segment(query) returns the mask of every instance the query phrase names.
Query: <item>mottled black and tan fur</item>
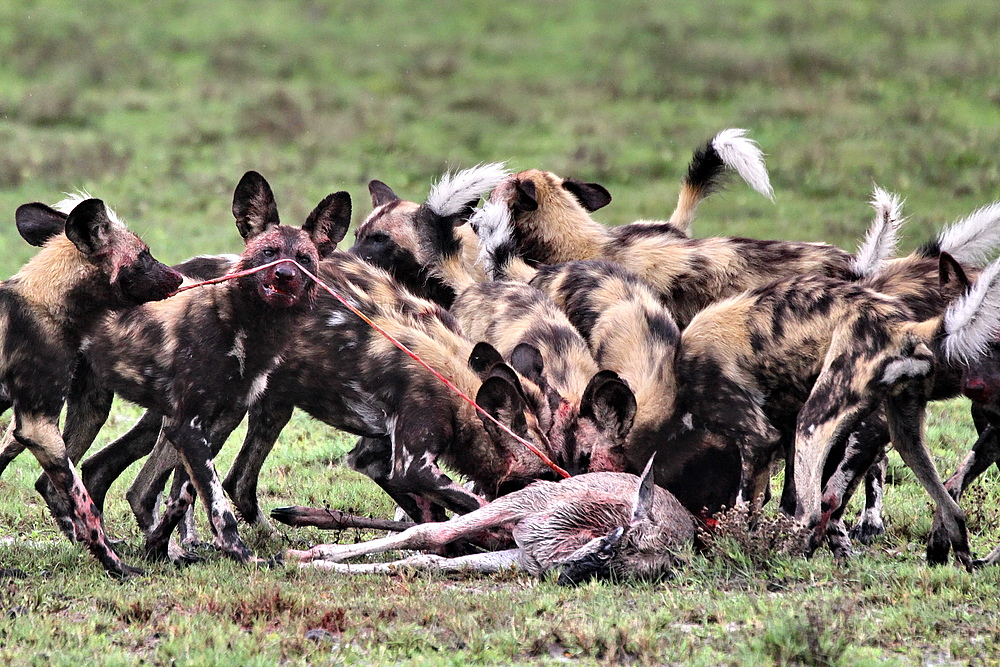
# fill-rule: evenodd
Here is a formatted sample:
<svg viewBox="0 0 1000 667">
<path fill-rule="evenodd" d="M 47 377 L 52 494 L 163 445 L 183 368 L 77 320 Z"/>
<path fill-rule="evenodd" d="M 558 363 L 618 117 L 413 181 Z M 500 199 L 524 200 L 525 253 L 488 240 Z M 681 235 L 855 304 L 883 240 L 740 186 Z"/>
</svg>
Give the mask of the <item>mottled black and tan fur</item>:
<svg viewBox="0 0 1000 667">
<path fill-rule="evenodd" d="M 374 210 L 357 229 L 355 242 L 350 251 L 368 262 L 385 270 L 415 295 L 432 300 L 449 309 L 455 296 L 455 288 L 434 271 L 432 249 L 422 242 L 420 228 L 428 218 L 448 217 L 456 226 L 454 233 L 460 249 L 458 260 L 462 273 L 469 273 L 477 282 L 485 279 L 481 268 L 476 262 L 478 244 L 475 234 L 465 221 L 480 197 L 489 193 L 508 173 L 502 164 L 493 163 L 478 166 L 445 176 L 433 186 L 426 200 L 421 204 L 400 199 L 389 186 L 375 179 L 368 184 Z"/>
<path fill-rule="evenodd" d="M 572 473 L 622 469 L 624 462 L 621 446 L 630 426 L 635 408 L 631 393 L 612 372 L 600 372 L 586 343 L 561 310 L 547 295 L 524 283 L 511 281 L 480 282 L 477 275 L 466 268 L 463 246 L 453 221 L 446 217 L 424 215 L 416 225 L 420 246 L 426 249 L 431 271 L 454 289 L 457 295 L 451 309 L 469 340 L 489 342 L 521 374 L 529 378 L 547 393 L 551 408 L 553 429 L 550 433 L 550 445 L 556 461 Z"/>
<path fill-rule="evenodd" d="M 210 526 L 217 546 L 242 563 L 257 560 L 239 537 L 235 519 L 212 462 L 227 433 L 267 386 L 269 377 L 297 332 L 297 322 L 312 304 L 316 286 L 295 264 L 279 264 L 250 275 L 182 293 L 168 300 L 139 306 L 107 316 L 85 341 L 85 355 L 102 386 L 162 416 L 162 434 L 175 447 L 185 470 L 178 482 L 178 499 L 147 534 L 147 553 L 156 556 L 165 556 L 169 537 L 195 493 L 201 496 L 208 510 Z M 246 246 L 236 269 L 249 269 L 287 258 L 312 271 L 342 236 L 350 222 L 350 200 L 346 192 L 332 195 L 312 213 L 301 229 L 280 225 L 273 195 L 265 179 L 255 172 L 246 173 L 234 191 L 233 214 Z"/>
<path fill-rule="evenodd" d="M 20 206 L 15 216 L 20 234 L 42 250 L 13 277 L 0 285 L 0 385 L 14 410 L 13 437 L 17 446 L 29 449 L 39 461 L 59 501 L 68 514 L 75 538 L 84 543 L 110 574 L 122 577 L 139 572 L 121 561 L 107 540 L 100 515 L 72 464 L 58 426 L 59 415 L 69 392 L 81 346 L 102 327 L 103 319 L 110 313 L 167 297 L 182 281 L 177 273 L 153 259 L 146 245 L 126 227 L 100 200 L 78 197 L 67 202 L 68 215 L 38 203 Z"/>
</svg>

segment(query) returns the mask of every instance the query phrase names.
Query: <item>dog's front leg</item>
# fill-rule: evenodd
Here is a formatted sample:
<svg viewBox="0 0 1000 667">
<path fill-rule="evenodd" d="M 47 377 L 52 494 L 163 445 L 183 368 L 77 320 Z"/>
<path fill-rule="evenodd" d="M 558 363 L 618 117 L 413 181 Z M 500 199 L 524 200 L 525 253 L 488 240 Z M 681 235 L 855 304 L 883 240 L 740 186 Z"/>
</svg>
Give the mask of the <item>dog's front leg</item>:
<svg viewBox="0 0 1000 667">
<path fill-rule="evenodd" d="M 179 415 L 164 422 L 164 434 L 176 449 L 189 476 L 189 481 L 205 503 L 215 543 L 222 551 L 241 563 L 267 563 L 255 556 L 240 538 L 237 527 L 237 521 L 214 466 L 214 452 L 208 437 L 208 433 L 198 418 L 185 415 Z M 162 544 L 163 535 L 158 535 L 158 542 Z"/>
<path fill-rule="evenodd" d="M 956 559 L 967 568 L 971 568 L 972 564 L 964 513 L 941 481 L 924 439 L 925 389 L 922 382 L 916 381 L 905 384 L 885 401 L 886 413 L 891 438 L 900 456 L 937 505 L 937 511 L 941 516 L 941 530 L 933 532 L 927 547 L 928 563 L 941 564 L 946 562 L 949 546 L 954 550 Z"/>
</svg>

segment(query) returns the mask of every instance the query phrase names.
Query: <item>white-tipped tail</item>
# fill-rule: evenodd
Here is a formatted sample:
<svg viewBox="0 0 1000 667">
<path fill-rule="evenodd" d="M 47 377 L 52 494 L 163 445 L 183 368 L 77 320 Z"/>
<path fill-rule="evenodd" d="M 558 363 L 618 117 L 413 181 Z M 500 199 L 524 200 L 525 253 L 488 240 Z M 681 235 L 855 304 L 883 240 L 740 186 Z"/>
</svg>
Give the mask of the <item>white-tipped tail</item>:
<svg viewBox="0 0 1000 667">
<path fill-rule="evenodd" d="M 477 211 L 470 220 L 470 224 L 475 231 L 479 240 L 479 251 L 477 263 L 483 266 L 487 275 L 494 275 L 496 269 L 500 268 L 495 265 L 498 259 L 498 250 L 513 243 L 513 223 L 510 208 L 504 203 L 491 201 L 487 201 L 482 208 Z"/>
<path fill-rule="evenodd" d="M 69 214 L 78 205 L 84 201 L 93 198 L 87 191 L 80 189 L 73 193 L 64 193 L 65 198 L 53 205 L 54 209 L 62 213 Z M 108 216 L 111 221 L 116 224 L 125 224 L 115 211 L 105 204 L 105 208 Z"/>
<path fill-rule="evenodd" d="M 948 227 L 938 237 L 938 246 L 942 252 L 947 252 L 960 262 L 980 266 L 990 258 L 1000 244 L 1000 202 L 994 202 L 975 211 L 968 216 Z"/>
<path fill-rule="evenodd" d="M 946 357 L 952 361 L 965 362 L 984 353 L 990 343 L 996 340 L 1000 329 L 1000 259 L 985 268 L 971 289 L 952 304 L 945 313 L 944 327 L 946 335 L 944 345 Z"/>
<path fill-rule="evenodd" d="M 727 167 L 736 171 L 747 184 L 756 191 L 773 201 L 774 196 L 768 173 L 763 159 L 764 155 L 755 141 L 746 137 L 747 129 L 729 128 L 718 133 L 712 141 L 713 148 Z"/>
<path fill-rule="evenodd" d="M 866 234 L 865 240 L 856 253 L 853 265 L 854 272 L 859 276 L 864 277 L 874 275 L 878 270 L 882 262 L 894 255 L 898 241 L 898 230 L 905 220 L 901 214 L 902 201 L 899 196 L 875 186 L 871 201 L 875 214 L 873 222 Z"/>
<path fill-rule="evenodd" d="M 503 163 L 491 163 L 480 165 L 453 173 L 446 173 L 432 187 L 425 203 L 431 211 L 443 217 L 454 215 L 462 211 L 467 204 L 492 190 L 509 172 Z"/>
</svg>

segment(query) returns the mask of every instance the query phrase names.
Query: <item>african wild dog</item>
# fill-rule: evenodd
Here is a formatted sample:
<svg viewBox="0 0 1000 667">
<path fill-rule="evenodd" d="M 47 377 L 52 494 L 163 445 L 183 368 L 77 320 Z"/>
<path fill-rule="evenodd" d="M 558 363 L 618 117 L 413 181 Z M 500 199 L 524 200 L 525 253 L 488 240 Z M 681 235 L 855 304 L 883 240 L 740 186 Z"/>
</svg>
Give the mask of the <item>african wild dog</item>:
<svg viewBox="0 0 1000 667">
<path fill-rule="evenodd" d="M 79 197 L 68 215 L 37 203 L 20 206 L 15 215 L 20 234 L 42 248 L 14 277 L 0 285 L 0 383 L 14 410 L 13 438 L 36 456 L 72 522 L 74 537 L 84 543 L 110 574 L 123 578 L 141 571 L 123 563 L 107 541 L 101 518 L 67 454 L 66 445 L 58 429 L 58 419 L 70 387 L 79 349 L 100 329 L 107 314 L 165 298 L 181 284 L 181 276 L 152 257 L 148 249 L 100 200 Z"/>
<path fill-rule="evenodd" d="M 687 378 L 674 373 L 680 335 L 671 313 L 651 286 L 617 263 L 602 261 L 583 261 L 529 268 L 518 259 L 508 208 L 491 201 L 472 218 L 484 239 L 482 259 L 488 273 L 501 278 L 514 266 L 514 273 L 550 295 L 565 310 L 574 326 L 586 337 L 601 367 L 618 371 L 635 391 L 640 411 L 626 446 L 629 469 L 635 473 L 653 451 L 658 451 L 658 477 L 692 512 L 711 512 L 732 504 L 740 478 L 740 455 L 732 441 L 718 433 L 694 426 L 689 413 L 675 412 L 677 395 L 684 392 Z M 877 218 L 854 263 L 854 272 L 864 275 L 892 249 L 899 220 L 884 212 L 888 205 L 882 192 Z"/>
<path fill-rule="evenodd" d="M 559 571 L 558 583 L 571 586 L 594 578 L 620 580 L 633 578 L 654 580 L 669 576 L 679 561 L 677 552 L 692 542 L 694 531 L 693 518 L 672 495 L 654 484 L 651 461 L 640 478 L 626 473 L 601 472 L 584 474 L 558 482 L 539 481 L 494 501 L 474 512 L 440 523 L 417 525 L 397 535 L 352 545 L 319 545 L 307 551 L 288 550 L 285 555 L 302 566 L 332 570 L 343 573 L 392 572 L 400 568 L 450 572 L 465 571 L 492 572 L 514 567 L 539 576 L 553 570 Z M 517 543 L 517 549 L 482 553 L 450 559 L 426 554 L 391 563 L 369 564 L 339 564 L 347 558 L 399 549 L 434 550 L 460 538 L 474 536 L 487 530 L 503 530 Z"/>
<path fill-rule="evenodd" d="M 455 296 L 455 290 L 430 270 L 432 262 L 427 249 L 420 241 L 418 226 L 425 217 L 448 217 L 456 222 L 455 234 L 460 242 L 463 268 L 481 282 L 485 277 L 475 261 L 478 247 L 475 234 L 463 218 L 451 218 L 457 211 L 468 210 L 469 203 L 475 205 L 481 195 L 486 194 L 509 173 L 502 164 L 492 163 L 445 175 L 432 189 L 424 204 L 401 200 L 384 182 L 374 180 L 369 183 L 373 211 L 356 230 L 356 240 L 350 251 L 366 261 L 387 271 L 414 295 L 429 299 L 449 308 Z"/>
<path fill-rule="evenodd" d="M 265 389 L 270 375 L 296 331 L 298 321 L 310 306 L 317 286 L 298 266 L 313 270 L 339 239 L 330 236 L 335 229 L 345 230 L 351 213 L 348 193 L 333 194 L 314 210 L 301 229 L 280 225 L 274 197 L 267 182 L 256 172 L 246 172 L 234 191 L 233 215 L 247 246 L 236 269 L 251 269 L 287 259 L 298 263 L 278 263 L 250 275 L 184 292 L 166 301 L 139 306 L 107 316 L 85 342 L 85 354 L 102 385 L 124 398 L 163 415 L 162 430 L 184 464 L 180 490 L 187 499 L 199 494 L 205 502 L 216 544 L 239 562 L 258 562 L 239 537 L 235 519 L 214 469 L 213 458 L 228 428 Z M 179 504 L 166 512 L 160 523 L 147 533 L 146 550 L 152 556 L 164 556 L 170 534 L 180 517 Z"/>
<path fill-rule="evenodd" d="M 552 474 L 535 456 L 477 416 L 474 409 L 325 291 L 318 294 L 310 312 L 302 318 L 296 344 L 286 351 L 282 363 L 270 374 L 267 389 L 251 408 L 248 435 L 225 484 L 246 520 L 258 520 L 256 485 L 260 466 L 296 407 L 337 428 L 363 436 L 348 458 L 350 466 L 369 475 L 416 520 L 438 519 L 441 507 L 464 512 L 480 506 L 482 499 L 454 482 L 437 466 L 441 460 L 477 482 L 485 494 L 492 497 L 505 485 L 520 486 L 536 478 Z M 498 353 L 473 344 L 461 336 L 453 318 L 437 305 L 410 295 L 384 272 L 346 253 L 333 252 L 320 264 L 318 275 L 374 321 L 421 356 L 518 433 L 545 448 L 545 435 L 534 413 L 547 403 L 539 390 L 502 364 Z M 137 491 L 140 523 L 151 521 L 148 511 L 159 489 L 154 485 Z M 107 480 L 115 475 L 93 469 L 95 477 Z M 165 478 L 172 465 L 159 468 Z"/>
<path fill-rule="evenodd" d="M 495 347 L 520 374 L 530 379 L 547 394 L 551 413 L 549 445 L 556 462 L 572 473 L 622 470 L 624 465 L 622 445 L 635 411 L 634 400 L 629 390 L 613 372 L 599 371 L 586 343 L 558 307 L 549 297 L 527 284 L 511 282 L 479 282 L 477 273 L 467 270 L 466 250 L 453 222 L 444 216 L 425 214 L 414 220 L 415 235 L 428 263 L 428 272 L 438 277 L 457 293 L 451 311 L 469 340 L 484 341 Z M 432 191 L 432 195 L 444 201 L 454 201 L 444 178 Z M 474 201 L 461 208 L 468 214 Z"/>
<path fill-rule="evenodd" d="M 927 320 L 941 315 L 968 287 L 968 278 L 975 279 L 983 262 L 1000 242 L 1000 231 L 996 224 L 1000 216 L 1000 205 L 994 204 L 980 209 L 943 230 L 937 238 L 905 257 L 887 260 L 868 274 L 864 283 L 868 288 L 899 298 L 914 320 Z M 884 450 L 890 438 L 882 415 L 874 413 L 866 434 L 861 440 L 850 438 L 845 455 L 829 458 L 826 464 L 827 472 L 832 475 L 824 491 L 824 507 L 833 508 L 830 527 L 834 537 L 844 530 L 839 521 L 845 505 L 861 475 L 866 475 L 866 507 L 859 522 L 851 531 L 851 536 L 868 542 L 883 531 L 880 513 L 881 493 L 885 468 Z M 966 364 L 938 359 L 929 396 L 930 400 L 949 398 L 959 393 Z M 929 550 L 930 562 L 944 562 L 949 546 L 946 541 Z M 973 402 L 973 418 L 980 424 L 988 423 L 992 418 Z M 782 505 L 787 512 L 794 512 L 795 498 L 783 496 Z M 950 272 L 951 280 L 941 280 L 940 273 L 942 266 Z M 956 260 L 941 265 L 942 252 Z M 835 551 L 849 552 L 846 540 Z M 986 361 L 977 364 L 981 369 L 989 365 Z"/>
<path fill-rule="evenodd" d="M 734 504 L 741 475 L 740 453 L 734 441 L 702 428 L 695 428 L 688 415 L 678 411 L 678 397 L 687 391 L 686 380 L 675 368 L 681 345 L 681 332 L 650 286 L 620 265 L 602 260 L 590 260 L 563 264 L 553 268 L 559 271 L 563 290 L 560 299 L 569 319 L 587 339 L 599 367 L 616 372 L 634 394 L 637 407 L 633 424 L 624 445 L 625 464 L 621 471 L 636 473 L 655 454 L 656 475 L 660 485 L 670 491 L 694 514 L 706 517 Z"/>
</svg>

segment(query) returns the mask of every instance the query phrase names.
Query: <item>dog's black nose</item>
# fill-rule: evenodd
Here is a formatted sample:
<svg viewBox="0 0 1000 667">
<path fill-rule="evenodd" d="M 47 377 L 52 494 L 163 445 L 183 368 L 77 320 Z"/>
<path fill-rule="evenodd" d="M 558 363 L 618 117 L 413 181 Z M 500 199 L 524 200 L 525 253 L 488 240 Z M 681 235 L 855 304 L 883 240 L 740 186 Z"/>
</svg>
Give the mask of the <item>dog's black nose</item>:
<svg viewBox="0 0 1000 667">
<path fill-rule="evenodd" d="M 280 264 L 275 269 L 275 278 L 280 281 L 287 282 L 292 281 L 296 276 L 296 271 L 294 267 L 288 264 Z"/>
</svg>

